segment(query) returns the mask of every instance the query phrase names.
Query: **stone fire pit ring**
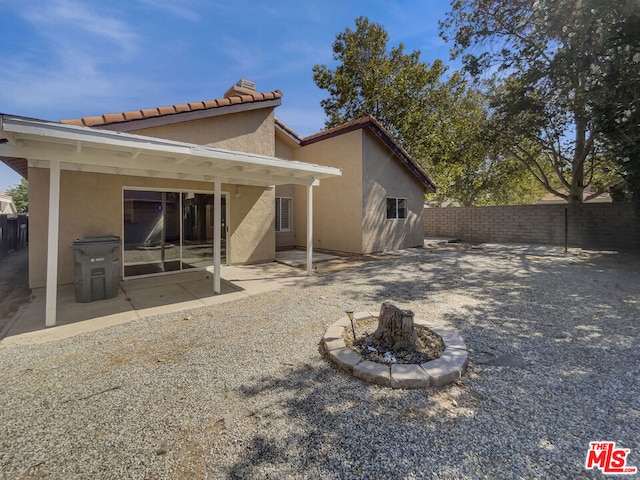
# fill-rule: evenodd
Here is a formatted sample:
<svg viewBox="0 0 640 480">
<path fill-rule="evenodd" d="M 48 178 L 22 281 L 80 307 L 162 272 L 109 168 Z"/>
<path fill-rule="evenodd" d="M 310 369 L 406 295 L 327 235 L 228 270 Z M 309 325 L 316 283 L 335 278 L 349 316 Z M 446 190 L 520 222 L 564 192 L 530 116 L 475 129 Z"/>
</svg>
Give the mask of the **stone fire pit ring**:
<svg viewBox="0 0 640 480">
<path fill-rule="evenodd" d="M 389 386 L 393 388 L 413 389 L 447 385 L 459 379 L 465 371 L 468 364 L 468 352 L 462 337 L 450 330 L 431 326 L 419 319 L 414 320 L 415 324 L 427 327 L 443 339 L 445 348 L 440 358 L 420 364 L 399 364 L 395 363 L 390 365 L 364 360 L 361 355 L 346 346 L 343 337 L 344 328 L 351 326 L 349 316 L 344 316 L 330 326 L 325 333 L 322 340 L 323 347 L 329 359 L 342 370 L 360 379 L 383 386 Z M 358 312 L 354 314 L 354 322 L 367 320 L 378 317 L 368 312 Z"/>
</svg>

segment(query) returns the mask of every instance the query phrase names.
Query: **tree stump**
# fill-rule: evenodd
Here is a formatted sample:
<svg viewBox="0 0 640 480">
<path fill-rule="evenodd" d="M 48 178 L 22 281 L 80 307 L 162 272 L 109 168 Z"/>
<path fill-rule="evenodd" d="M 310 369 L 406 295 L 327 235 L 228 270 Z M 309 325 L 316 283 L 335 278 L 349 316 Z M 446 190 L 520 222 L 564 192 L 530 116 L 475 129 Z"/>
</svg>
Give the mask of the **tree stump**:
<svg viewBox="0 0 640 480">
<path fill-rule="evenodd" d="M 397 307 L 389 302 L 384 302 L 381 307 L 378 322 L 378 328 L 372 335 L 374 341 L 393 350 L 406 349 L 415 351 L 418 338 L 414 328 L 414 313 L 409 310 L 404 310 Z"/>
</svg>

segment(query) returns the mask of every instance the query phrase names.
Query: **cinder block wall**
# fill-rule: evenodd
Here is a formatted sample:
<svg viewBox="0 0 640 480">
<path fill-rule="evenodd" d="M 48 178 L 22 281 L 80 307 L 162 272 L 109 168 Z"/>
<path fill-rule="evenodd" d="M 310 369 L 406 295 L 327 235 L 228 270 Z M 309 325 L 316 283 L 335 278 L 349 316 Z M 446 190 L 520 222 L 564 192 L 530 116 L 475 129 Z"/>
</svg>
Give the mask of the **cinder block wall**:
<svg viewBox="0 0 640 480">
<path fill-rule="evenodd" d="M 640 249 L 640 220 L 636 215 L 632 205 L 628 203 L 605 203 L 598 204 L 564 205 L 560 204 L 489 207 L 469 207 L 425 208 L 425 236 L 454 237 L 463 241 L 478 242 L 527 243 L 539 244 L 564 245 L 565 239 L 565 211 L 567 216 L 568 246 L 595 249 Z"/>
</svg>

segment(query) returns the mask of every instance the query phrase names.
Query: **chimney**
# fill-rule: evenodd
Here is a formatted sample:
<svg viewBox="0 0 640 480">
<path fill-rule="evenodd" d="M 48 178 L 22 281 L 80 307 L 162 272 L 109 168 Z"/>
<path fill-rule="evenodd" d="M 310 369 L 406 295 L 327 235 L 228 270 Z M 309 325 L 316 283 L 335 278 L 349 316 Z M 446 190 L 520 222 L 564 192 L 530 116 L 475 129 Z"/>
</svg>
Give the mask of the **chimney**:
<svg viewBox="0 0 640 480">
<path fill-rule="evenodd" d="M 245 79 L 240 79 L 236 84 L 231 87 L 224 95 L 225 98 L 242 95 L 249 94 L 256 94 L 256 87 L 255 82 Z"/>
</svg>

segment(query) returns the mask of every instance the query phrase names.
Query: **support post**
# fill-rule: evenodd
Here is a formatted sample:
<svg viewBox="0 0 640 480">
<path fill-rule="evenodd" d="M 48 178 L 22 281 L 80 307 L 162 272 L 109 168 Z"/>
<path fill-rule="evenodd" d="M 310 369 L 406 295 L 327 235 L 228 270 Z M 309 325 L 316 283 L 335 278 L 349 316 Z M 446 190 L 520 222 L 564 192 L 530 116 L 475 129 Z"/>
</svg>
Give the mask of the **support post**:
<svg viewBox="0 0 640 480">
<path fill-rule="evenodd" d="M 214 185 L 214 262 L 213 289 L 215 294 L 221 294 L 221 271 L 220 273 L 221 266 L 221 180 L 215 180 Z"/>
<path fill-rule="evenodd" d="M 313 185 L 308 185 L 307 190 L 307 247 L 306 251 L 307 255 L 307 275 L 313 275 Z"/>
<path fill-rule="evenodd" d="M 57 307 L 57 284 L 58 262 L 59 232 L 59 215 L 60 193 L 60 162 L 56 160 L 51 160 L 50 165 L 49 194 L 48 238 L 47 253 L 46 297 L 45 300 L 45 327 L 51 327 L 56 325 Z"/>
<path fill-rule="evenodd" d="M 565 242 L 564 249 L 564 253 L 567 254 L 568 252 L 568 207 L 565 207 L 564 216 L 564 238 Z"/>
</svg>

